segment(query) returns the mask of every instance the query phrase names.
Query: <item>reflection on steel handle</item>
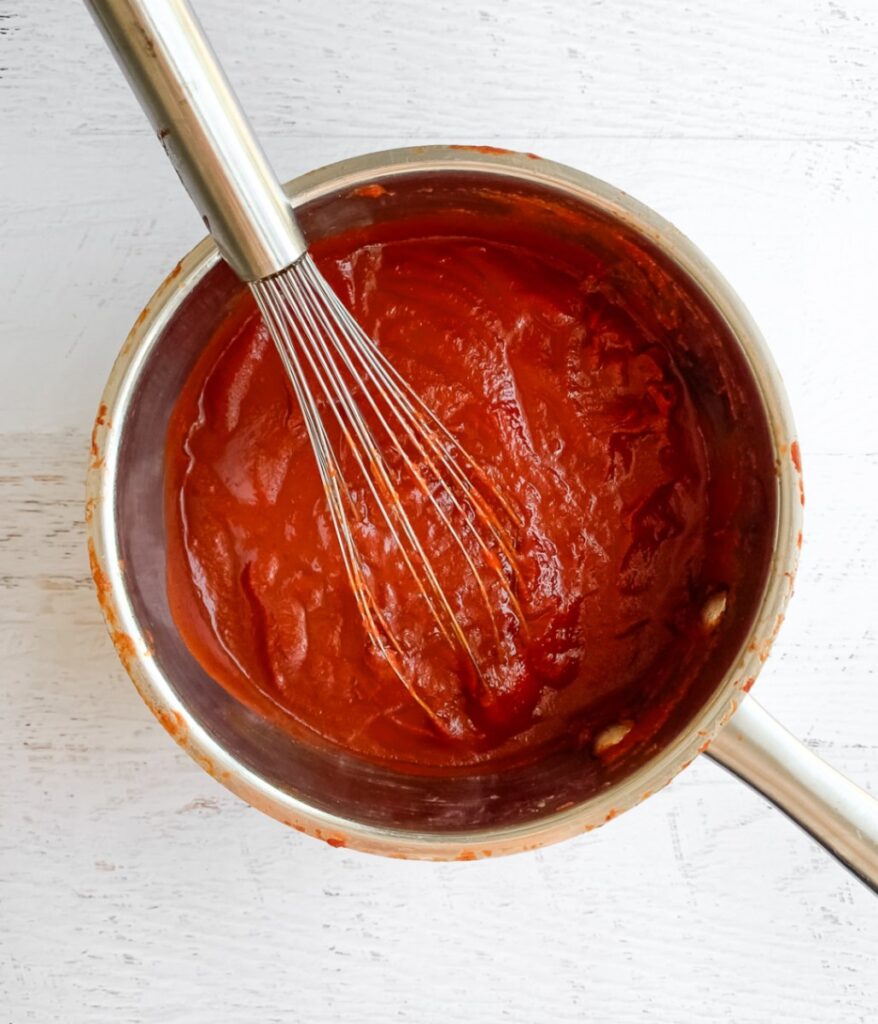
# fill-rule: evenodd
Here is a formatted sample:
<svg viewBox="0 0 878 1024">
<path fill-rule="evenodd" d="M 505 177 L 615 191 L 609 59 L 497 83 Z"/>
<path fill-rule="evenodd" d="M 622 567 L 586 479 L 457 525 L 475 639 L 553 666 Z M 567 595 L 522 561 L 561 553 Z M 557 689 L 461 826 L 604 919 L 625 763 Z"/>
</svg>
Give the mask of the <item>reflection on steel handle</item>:
<svg viewBox="0 0 878 1024">
<path fill-rule="evenodd" d="M 288 201 L 261 148 L 187 0 L 85 0 L 206 225 L 225 257 L 241 278 L 248 281 L 268 277 L 293 264 L 304 252 L 306 247 Z"/>
<path fill-rule="evenodd" d="M 878 801 L 819 758 L 784 728 L 751 697 L 747 697 L 732 719 L 711 744 L 709 755 L 778 806 L 869 886 L 878 893 Z"/>
</svg>

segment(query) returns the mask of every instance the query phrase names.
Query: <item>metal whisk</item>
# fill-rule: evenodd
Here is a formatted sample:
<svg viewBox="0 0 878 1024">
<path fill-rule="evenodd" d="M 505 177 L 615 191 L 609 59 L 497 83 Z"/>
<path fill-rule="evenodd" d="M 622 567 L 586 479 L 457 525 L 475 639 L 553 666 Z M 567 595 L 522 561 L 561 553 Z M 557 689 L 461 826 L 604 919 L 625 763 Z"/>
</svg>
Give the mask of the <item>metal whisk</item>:
<svg viewBox="0 0 878 1024">
<path fill-rule="evenodd" d="M 365 558 L 358 537 L 364 514 L 363 495 L 376 512 L 442 637 L 470 668 L 478 686 L 486 686 L 485 672 L 508 658 L 525 622 L 517 594 L 519 584 L 513 535 L 518 521 L 514 509 L 359 326 L 313 263 L 286 197 L 250 127 L 188 3 L 183 0 L 86 0 L 204 221 L 228 263 L 251 288 L 295 391 L 313 449 L 349 580 L 369 636 L 414 697 L 440 726 L 452 732 L 441 710 L 425 701 L 406 667 L 407 650 L 388 619 L 377 592 L 376 567 Z M 424 529 L 418 531 L 403 493 L 419 495 L 419 516 L 446 533 L 466 570 L 483 614 L 476 617 L 445 587 Z M 339 445 L 343 446 L 357 481 L 345 477 Z M 327 414 L 336 427 L 328 430 Z"/>
</svg>

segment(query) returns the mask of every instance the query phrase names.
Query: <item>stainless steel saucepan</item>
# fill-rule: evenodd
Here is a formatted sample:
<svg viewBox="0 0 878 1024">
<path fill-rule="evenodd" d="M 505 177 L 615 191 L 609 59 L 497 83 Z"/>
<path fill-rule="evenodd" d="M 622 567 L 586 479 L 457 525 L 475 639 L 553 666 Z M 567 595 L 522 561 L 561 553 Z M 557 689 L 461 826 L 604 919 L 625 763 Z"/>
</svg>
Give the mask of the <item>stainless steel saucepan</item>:
<svg viewBox="0 0 878 1024">
<path fill-rule="evenodd" d="M 362 156 L 310 173 L 287 186 L 299 220 L 311 242 L 370 221 L 398 219 L 418 213 L 471 210 L 485 217 L 513 216 L 522 198 L 540 211 L 543 231 L 568 231 L 572 214 L 618 229 L 629 255 L 640 251 L 676 281 L 724 331 L 761 398 L 776 462 L 776 517 L 771 568 L 737 648 L 716 685 L 705 682 L 663 727 L 653 747 L 607 770 L 573 751 L 551 755 L 534 765 L 441 778 L 400 773 L 330 747 L 298 740 L 288 730 L 238 702 L 200 668 L 183 643 L 170 614 L 166 593 L 162 484 L 165 433 L 171 409 L 225 302 L 241 286 L 207 239 L 191 251 L 158 289 L 124 343 L 107 384 L 94 429 L 87 508 L 90 554 L 98 595 L 118 653 L 143 698 L 173 737 L 215 778 L 256 807 L 288 824 L 331 843 L 393 856 L 432 859 L 469 858 L 531 849 L 599 826 L 658 790 L 704 751 L 777 804 L 873 888 L 878 887 L 878 803 L 794 739 L 747 694 L 766 657 L 792 590 L 801 528 L 801 486 L 793 424 L 781 381 L 760 334 L 737 296 L 703 255 L 671 225 L 625 194 L 585 174 L 529 155 L 463 147 L 420 147 Z"/>
</svg>

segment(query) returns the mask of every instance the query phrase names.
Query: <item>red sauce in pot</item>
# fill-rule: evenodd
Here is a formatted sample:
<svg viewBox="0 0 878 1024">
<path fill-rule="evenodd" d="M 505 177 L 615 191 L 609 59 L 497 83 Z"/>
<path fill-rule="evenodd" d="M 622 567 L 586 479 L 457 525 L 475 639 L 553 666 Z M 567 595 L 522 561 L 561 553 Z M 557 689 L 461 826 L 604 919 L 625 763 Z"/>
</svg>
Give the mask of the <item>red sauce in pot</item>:
<svg viewBox="0 0 878 1024">
<path fill-rule="evenodd" d="M 591 755 L 609 759 L 651 738 L 716 657 L 764 574 L 772 527 L 762 422 L 747 394 L 724 377 L 716 328 L 704 321 L 702 344 L 717 360 L 708 382 L 694 374 L 686 345 L 677 352 L 680 294 L 663 293 L 654 276 L 646 299 L 634 276 L 609 272 L 604 263 L 529 239 L 447 233 L 448 227 L 422 222 L 395 234 L 368 228 L 322 243 L 312 251 L 321 270 L 367 332 L 510 500 L 522 520 L 515 536 L 527 630 L 514 634 L 515 658 L 481 688 L 443 654 L 414 588 L 390 551 L 380 583 L 391 625 L 412 640 L 409 666 L 431 714 L 406 689 L 369 642 L 346 577 L 302 417 L 276 352 L 248 294 L 238 295 L 181 392 L 169 429 L 166 454 L 167 575 L 172 614 L 191 652 L 211 675 L 246 703 L 360 755 L 424 771 L 529 758 L 564 744 L 582 745 Z M 464 564 L 446 551 L 442 581 L 468 615 L 478 595 Z M 442 542 L 422 504 L 411 495 L 416 522 L 434 546 Z M 387 537 L 378 521 L 370 535 L 378 550 Z M 644 301 L 659 309 L 655 321 L 643 316 Z"/>
</svg>

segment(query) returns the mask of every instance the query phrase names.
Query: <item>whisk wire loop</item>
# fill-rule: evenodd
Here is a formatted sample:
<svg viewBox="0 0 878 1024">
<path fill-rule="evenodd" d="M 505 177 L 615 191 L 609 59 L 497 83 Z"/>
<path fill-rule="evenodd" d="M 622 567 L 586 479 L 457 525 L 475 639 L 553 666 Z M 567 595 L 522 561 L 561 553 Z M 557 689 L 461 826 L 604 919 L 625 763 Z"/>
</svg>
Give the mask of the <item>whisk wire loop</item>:
<svg viewBox="0 0 878 1024">
<path fill-rule="evenodd" d="M 345 569 L 369 636 L 414 698 L 436 720 L 436 714 L 420 696 L 404 665 L 406 652 L 383 611 L 357 539 L 357 523 L 362 516 L 324 422 L 324 405 L 330 412 L 395 547 L 444 639 L 466 657 L 481 686 L 485 685 L 481 660 L 438 574 L 430 552 L 416 530 L 400 493 L 411 481 L 460 553 L 475 582 L 493 631 L 494 650 L 499 658 L 502 637 L 497 614 L 504 606 L 523 629 L 524 617 L 515 587 L 520 583 L 513 541 L 493 507 L 492 501 L 514 526 L 521 525 L 511 503 L 491 481 L 356 322 L 307 254 L 282 273 L 250 284 L 293 387 L 314 452 Z M 392 452 L 404 473 L 395 475 L 387 456 Z M 380 444 L 374 429 L 379 428 L 386 442 Z"/>
</svg>

